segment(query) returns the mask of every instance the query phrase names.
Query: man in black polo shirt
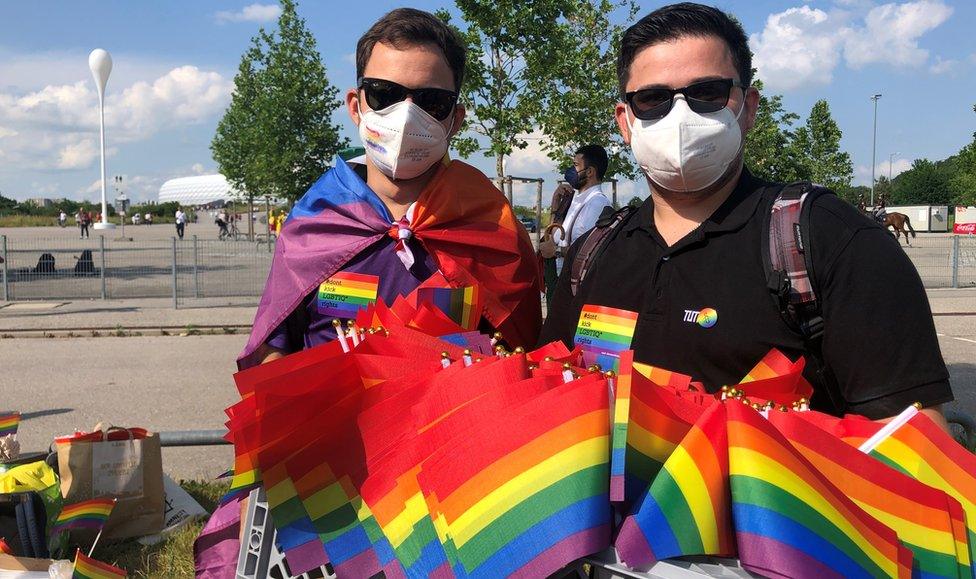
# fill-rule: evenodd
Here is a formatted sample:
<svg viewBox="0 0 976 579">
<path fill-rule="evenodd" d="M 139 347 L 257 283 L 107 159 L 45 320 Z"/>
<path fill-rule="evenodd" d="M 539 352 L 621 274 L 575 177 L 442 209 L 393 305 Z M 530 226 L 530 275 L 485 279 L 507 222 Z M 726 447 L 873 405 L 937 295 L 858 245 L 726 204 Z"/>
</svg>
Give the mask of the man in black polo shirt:
<svg viewBox="0 0 976 579">
<path fill-rule="evenodd" d="M 605 241 L 606 246 L 585 277 L 575 297 L 570 290 L 570 266 L 583 240 L 570 249 L 542 335 L 543 343 L 559 338 L 571 346 L 582 307 L 587 304 L 623 309 L 639 314 L 632 344 L 638 361 L 694 376 L 712 391 L 736 383 L 773 347 L 794 359 L 807 353 L 803 338 L 784 321 L 767 287 L 760 244 L 770 242 L 762 230 L 763 219 L 782 185 L 762 182 L 743 166 L 743 143 L 754 122 L 760 95 L 751 85 L 751 58 L 743 28 L 718 9 L 695 4 L 677 4 L 658 9 L 631 27 L 623 36 L 618 63 L 619 84 L 624 100 L 614 111 L 622 134 L 647 177 L 651 196 Z M 953 399 L 925 292 L 913 265 L 888 233 L 833 194 L 815 199 L 810 220 L 812 260 L 824 318 L 822 354 L 829 378 L 820 380 L 809 363 L 807 376 L 814 385 L 813 407 L 836 414 L 857 413 L 876 420 L 891 417 L 918 400 L 930 415 L 944 424 L 939 405 Z"/>
</svg>

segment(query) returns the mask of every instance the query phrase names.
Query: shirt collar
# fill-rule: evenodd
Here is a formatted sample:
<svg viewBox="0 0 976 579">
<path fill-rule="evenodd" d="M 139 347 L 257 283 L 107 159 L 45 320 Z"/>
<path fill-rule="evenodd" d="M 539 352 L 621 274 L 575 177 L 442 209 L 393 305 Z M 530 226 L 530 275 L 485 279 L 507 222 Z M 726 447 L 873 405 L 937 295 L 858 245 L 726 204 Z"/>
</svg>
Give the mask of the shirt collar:
<svg viewBox="0 0 976 579">
<path fill-rule="evenodd" d="M 761 196 L 759 190 L 765 183 L 755 178 L 744 166 L 738 182 L 730 195 L 711 216 L 704 221 L 701 228 L 703 232 L 722 232 L 733 231 L 742 227 L 752 216 L 757 206 Z M 624 227 L 624 231 L 631 231 L 639 228 L 649 234 L 656 231 L 654 224 L 654 205 L 652 196 L 648 196 L 635 215 Z"/>
</svg>

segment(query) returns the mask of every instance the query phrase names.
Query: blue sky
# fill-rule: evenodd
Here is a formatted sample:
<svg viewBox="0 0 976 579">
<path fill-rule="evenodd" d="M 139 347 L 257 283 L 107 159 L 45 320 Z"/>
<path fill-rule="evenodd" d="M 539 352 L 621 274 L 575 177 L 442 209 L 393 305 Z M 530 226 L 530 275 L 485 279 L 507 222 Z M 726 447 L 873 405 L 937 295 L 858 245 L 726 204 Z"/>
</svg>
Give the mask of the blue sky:
<svg viewBox="0 0 976 579">
<path fill-rule="evenodd" d="M 210 2 L 173 0 L 162 2 L 65 0 L 0 3 L 0 193 L 19 199 L 38 196 L 94 199 L 98 188 L 97 103 L 86 55 L 97 46 L 111 51 L 115 64 L 106 95 L 108 175 L 124 175 L 127 193 L 137 199 L 154 198 L 165 179 L 216 171 L 208 148 L 214 128 L 230 98 L 239 57 L 259 26 L 273 27 L 277 8 L 271 0 Z M 844 134 L 842 145 L 851 155 L 856 168 L 855 183 L 868 184 L 871 165 L 872 94 L 879 93 L 877 172 L 886 175 L 890 153 L 896 175 L 916 158 L 943 159 L 970 141 L 976 126 L 976 39 L 976 3 L 969 0 L 823 0 L 804 3 L 787 0 L 723 0 L 715 5 L 736 14 L 745 26 L 767 91 L 783 94 L 785 107 L 805 117 L 816 99 L 826 98 Z M 454 5 L 441 1 L 343 3 L 305 0 L 298 8 L 316 38 L 332 82 L 342 90 L 354 84 L 353 55 L 357 38 L 382 14 L 399 5 L 431 10 Z M 510 172 L 543 176 L 554 186 L 555 169 L 542 152 L 531 147 L 509 160 Z M 647 193 L 645 184 L 622 183 L 621 198 Z M 336 116 L 353 142 L 357 136 L 343 108 Z M 493 161 L 476 155 L 469 161 L 490 173 Z M 665 2 L 641 2 L 642 15 Z M 535 194 L 527 189 L 516 192 L 526 205 Z"/>
</svg>

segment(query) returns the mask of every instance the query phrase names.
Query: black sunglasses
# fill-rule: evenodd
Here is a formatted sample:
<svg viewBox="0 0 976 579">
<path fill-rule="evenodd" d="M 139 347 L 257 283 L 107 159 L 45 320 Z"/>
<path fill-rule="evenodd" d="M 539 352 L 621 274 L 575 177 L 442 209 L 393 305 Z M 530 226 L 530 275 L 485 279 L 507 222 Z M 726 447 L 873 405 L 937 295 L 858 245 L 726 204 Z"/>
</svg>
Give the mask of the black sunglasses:
<svg viewBox="0 0 976 579">
<path fill-rule="evenodd" d="M 673 105 L 675 95 L 683 94 L 690 109 L 697 113 L 711 113 L 719 111 L 727 105 L 733 86 L 743 87 L 740 82 L 730 78 L 698 82 L 683 88 L 674 89 L 664 88 L 646 88 L 626 93 L 625 98 L 635 117 L 642 120 L 656 120 L 664 117 L 669 113 Z"/>
<path fill-rule="evenodd" d="M 358 87 L 364 91 L 365 99 L 370 108 L 378 111 L 405 100 L 409 94 L 412 98 L 414 103 L 437 120 L 441 121 L 447 118 L 454 110 L 458 97 L 456 92 L 438 88 L 421 88 L 411 89 L 391 81 L 365 77 L 360 79 Z"/>
</svg>

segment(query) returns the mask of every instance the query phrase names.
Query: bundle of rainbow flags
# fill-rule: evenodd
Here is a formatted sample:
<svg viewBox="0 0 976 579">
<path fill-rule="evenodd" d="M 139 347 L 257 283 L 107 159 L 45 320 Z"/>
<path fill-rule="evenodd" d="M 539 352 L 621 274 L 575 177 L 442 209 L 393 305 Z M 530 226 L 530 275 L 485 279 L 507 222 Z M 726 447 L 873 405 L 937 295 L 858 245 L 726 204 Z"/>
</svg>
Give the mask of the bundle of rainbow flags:
<svg viewBox="0 0 976 579">
<path fill-rule="evenodd" d="M 435 577 L 546 576 L 586 556 L 614 546 L 625 563 L 641 569 L 667 558 L 694 555 L 737 557 L 746 569 L 771 577 L 972 577 L 976 531 L 976 459 L 923 413 L 917 413 L 867 455 L 857 447 L 883 426 L 859 417 L 835 418 L 805 409 L 810 386 L 802 379 L 803 364 L 772 351 L 735 387 L 719 396 L 707 395 L 691 377 L 635 363 L 632 351 L 613 347 L 590 351 L 616 367 L 616 376 L 584 364 L 584 348 L 569 350 L 557 342 L 531 352 L 467 346 L 461 338 L 472 329 L 463 309 L 470 296 L 429 292 L 439 307 L 371 304 L 359 312 L 354 346 L 334 342 L 238 373 L 235 378 L 242 400 L 228 409 L 229 438 L 236 446 L 231 498 L 260 485 L 265 488 L 280 547 L 296 575 L 330 562 L 340 576 Z"/>
</svg>

